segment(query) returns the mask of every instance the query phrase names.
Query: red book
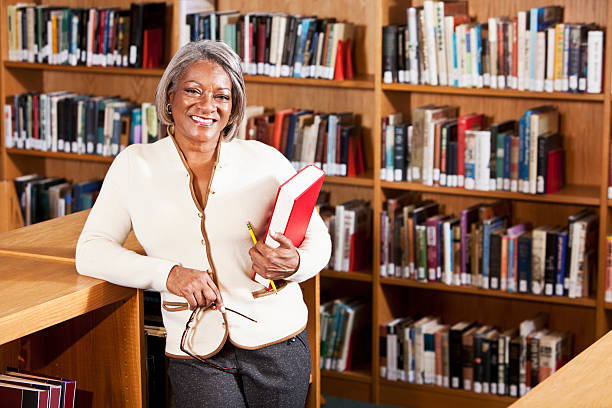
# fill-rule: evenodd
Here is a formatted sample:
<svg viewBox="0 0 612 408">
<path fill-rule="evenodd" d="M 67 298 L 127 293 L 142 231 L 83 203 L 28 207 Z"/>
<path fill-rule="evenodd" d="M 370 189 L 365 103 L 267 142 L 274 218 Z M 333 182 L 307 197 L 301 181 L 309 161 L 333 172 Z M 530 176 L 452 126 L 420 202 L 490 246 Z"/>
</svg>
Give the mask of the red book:
<svg viewBox="0 0 612 408">
<path fill-rule="evenodd" d="M 29 387 L 5 383 L 0 382 L 0 401 L 2 401 L 2 407 L 11 408 L 20 408 L 24 407 L 41 408 L 47 408 L 48 396 L 48 391 Z"/>
<path fill-rule="evenodd" d="M 40 374 L 36 374 L 28 372 L 22 372 L 15 369 L 8 368 L 5 373 L 11 376 L 34 380 L 54 385 L 59 385 L 62 391 L 63 401 L 61 405 L 65 408 L 71 408 L 75 407 L 76 385 L 76 381 Z M 47 407 L 45 398 L 45 404 L 40 407 Z M 2 401 L 1 396 L 0 401 Z"/>
<path fill-rule="evenodd" d="M 150 68 L 162 66 L 162 53 L 163 49 L 160 45 L 163 40 L 162 36 L 164 31 L 160 28 L 154 28 L 156 29 L 145 30 L 143 36 L 143 68 Z"/>
<path fill-rule="evenodd" d="M 57 385 L 49 384 L 44 382 L 31 379 L 22 378 L 3 374 L 4 375 L 0 375 L 0 383 L 12 384 L 24 387 L 28 387 L 48 391 L 48 401 L 49 403 L 48 408 L 60 408 L 61 404 L 61 386 Z"/>
<path fill-rule="evenodd" d="M 275 112 L 273 136 L 272 146 L 278 150 L 282 152 L 281 147 L 281 142 L 283 130 L 283 121 L 285 117 L 291 113 L 296 111 L 293 109 L 286 109 L 280 110 Z"/>
<path fill-rule="evenodd" d="M 349 37 L 346 41 L 344 48 L 344 66 L 345 70 L 344 75 L 347 80 L 350 80 L 354 79 L 354 69 L 352 57 L 351 40 Z"/>
<path fill-rule="evenodd" d="M 484 126 L 484 115 L 480 114 L 471 114 L 459 117 L 457 125 L 457 165 L 458 187 L 464 187 L 465 163 L 465 132 L 468 130 L 481 130 Z"/>
<path fill-rule="evenodd" d="M 547 173 L 545 190 L 546 194 L 551 194 L 559 190 L 563 187 L 564 183 L 564 178 L 563 174 L 564 168 L 564 149 L 555 149 L 548 153 L 547 169 Z"/>
<path fill-rule="evenodd" d="M 308 165 L 280 186 L 277 195 L 270 220 L 267 228 L 264 243 L 276 249 L 279 245 L 270 235 L 270 232 L 280 232 L 291 240 L 296 247 L 299 247 L 303 240 L 313 212 L 325 175 L 324 171 L 313 165 Z"/>
<path fill-rule="evenodd" d="M 334 80 L 344 80 L 343 53 L 344 55 L 343 47 L 344 49 L 342 40 L 338 40 L 336 60 L 335 63 L 334 76 Z"/>
</svg>

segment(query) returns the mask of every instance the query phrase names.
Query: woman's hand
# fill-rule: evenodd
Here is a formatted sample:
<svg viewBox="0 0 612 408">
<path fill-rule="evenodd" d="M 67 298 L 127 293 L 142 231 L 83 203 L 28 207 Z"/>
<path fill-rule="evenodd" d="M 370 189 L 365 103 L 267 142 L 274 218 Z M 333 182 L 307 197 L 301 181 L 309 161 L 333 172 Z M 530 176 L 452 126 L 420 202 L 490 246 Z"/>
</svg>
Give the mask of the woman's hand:
<svg viewBox="0 0 612 408">
<path fill-rule="evenodd" d="M 251 273 L 255 272 L 264 278 L 273 280 L 284 279 L 294 274 L 298 269 L 300 260 L 298 251 L 290 239 L 279 233 L 270 233 L 271 237 L 281 245 L 277 248 L 272 248 L 264 244 L 263 240 L 260 240 L 248 251 L 252 261 L 252 268 Z"/>
<path fill-rule="evenodd" d="M 208 273 L 200 270 L 185 268 L 177 265 L 172 268 L 169 274 L 166 285 L 169 291 L 174 294 L 185 298 L 189 304 L 191 310 L 199 306 L 207 307 L 213 302 L 216 304 L 211 307 L 213 310 L 218 308 L 223 311 L 223 303 L 220 292 Z"/>
</svg>

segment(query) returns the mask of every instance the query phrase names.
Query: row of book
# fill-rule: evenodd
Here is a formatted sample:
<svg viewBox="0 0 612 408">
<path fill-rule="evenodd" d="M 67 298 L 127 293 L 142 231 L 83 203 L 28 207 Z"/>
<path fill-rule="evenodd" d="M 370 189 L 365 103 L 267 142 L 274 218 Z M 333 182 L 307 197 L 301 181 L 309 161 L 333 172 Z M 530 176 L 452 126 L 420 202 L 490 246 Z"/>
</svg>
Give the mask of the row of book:
<svg viewBox="0 0 612 408">
<path fill-rule="evenodd" d="M 329 202 L 329 192 L 322 192 L 318 205 L 319 212 L 329 231 L 332 242 L 332 253 L 328 267 L 338 272 L 362 271 L 371 265 L 372 227 L 372 210 L 369 202 L 362 199 L 355 199 L 332 206 Z"/>
<path fill-rule="evenodd" d="M 589 295 L 597 269 L 597 243 L 599 220 L 595 211 L 586 209 L 571 215 L 564 226 L 543 225 L 533 228 L 530 223 L 513 223 L 511 204 L 507 200 L 488 204 L 478 204 L 462 210 L 459 215 L 442 213 L 439 203 L 429 200 L 422 200 L 418 194 L 406 193 L 396 198 L 388 199 L 381 214 L 380 276 L 386 276 L 418 280 L 424 282 L 440 282 L 450 285 L 472 286 L 487 289 L 551 296 L 585 297 Z"/>
<path fill-rule="evenodd" d="M 414 316 L 393 318 L 379 326 L 380 348 L 380 377 L 395 381 L 402 381 L 447 387 L 488 394 L 505 395 L 516 397 L 522 396 L 565 364 L 572 355 L 572 333 L 546 329 L 548 316 L 544 314 L 539 314 L 532 318 L 522 321 L 518 328 L 502 330 L 491 325 L 482 325 L 474 321 L 461 321 L 451 325 L 443 323 L 441 318 L 436 316 Z"/>
<path fill-rule="evenodd" d="M 33 92 L 13 95 L 12 103 L 4 105 L 5 144 L 8 149 L 12 147 L 44 151 L 115 156 L 129 144 L 140 143 L 151 143 L 158 140 L 160 134 L 164 134 L 160 128 L 154 104 L 147 102 L 138 104 L 117 96 L 92 96 L 63 91 L 48 93 Z"/>
<path fill-rule="evenodd" d="M 249 106 L 246 110 L 245 119 L 239 131 L 239 138 L 249 140 L 257 140 L 274 147 L 286 156 L 298 171 L 309 164 L 313 164 L 322 169 L 330 176 L 357 176 L 365 172 L 366 166 L 361 127 L 357 124 L 360 118 L 349 112 L 337 113 L 317 113 L 312 110 L 296 109 L 291 108 L 273 111 L 266 109 L 262 106 Z"/>
<path fill-rule="evenodd" d="M 594 24 L 563 23 L 563 6 L 540 7 L 518 12 L 516 17 L 493 17 L 482 23 L 472 22 L 468 12 L 468 1 L 448 2 L 425 0 L 422 7 L 408 7 L 406 24 L 383 26 L 383 75 L 385 84 L 394 82 L 462 87 L 513 89 L 543 92 L 555 91 L 601 93 L 604 55 L 604 29 Z"/>
<path fill-rule="evenodd" d="M 0 401 L 2 401 L 2 407 L 9 408 L 73 408 L 75 405 L 76 393 L 76 381 L 72 380 L 19 370 L 18 369 L 8 368 L 4 374 L 0 374 Z"/>
<path fill-rule="evenodd" d="M 487 129 L 484 115 L 474 113 L 458 117 L 458 107 L 426 105 L 412 110 L 412 123 L 405 122 L 401 111 L 382 118 L 381 179 L 388 181 L 404 181 L 419 182 L 431 186 L 462 187 L 466 189 L 508 191 L 535 194 L 549 194 L 559 190 L 564 184 L 564 151 L 559 130 L 559 113 L 555 106 L 548 105 L 540 106 L 527 110 L 518 121 L 508 120 L 492 124 Z"/>
<path fill-rule="evenodd" d="M 353 52 L 355 33 L 355 25 L 349 22 L 340 22 L 333 18 L 319 18 L 315 16 L 301 16 L 278 13 L 250 13 L 242 14 L 237 11 L 188 13 L 185 20 L 191 42 L 206 39 L 222 41 L 229 45 L 241 58 L 244 72 L 253 75 L 263 75 L 275 77 L 317 78 L 340 80 L 353 79 L 354 75 Z"/>
<path fill-rule="evenodd" d="M 25 226 L 91 208 L 97 197 L 102 184 L 102 180 L 89 180 L 72 183 L 63 178 L 55 177 L 43 177 L 36 174 L 29 174 L 13 179 Z"/>
<path fill-rule="evenodd" d="M 9 55 L 9 61 L 33 62 L 60 65 L 112 66 L 149 68 L 162 66 L 164 55 L 164 30 L 166 15 L 166 3 L 132 3 L 130 9 L 108 8 L 74 8 L 22 3 L 7 6 Z"/>
<path fill-rule="evenodd" d="M 362 356 L 360 352 L 364 347 L 368 347 L 367 341 L 363 341 L 365 336 L 364 332 L 370 330 L 371 310 L 369 302 L 361 298 L 340 298 L 325 302 L 320 305 L 320 325 L 321 329 L 320 346 L 320 369 L 343 371 L 351 370 Z"/>
</svg>

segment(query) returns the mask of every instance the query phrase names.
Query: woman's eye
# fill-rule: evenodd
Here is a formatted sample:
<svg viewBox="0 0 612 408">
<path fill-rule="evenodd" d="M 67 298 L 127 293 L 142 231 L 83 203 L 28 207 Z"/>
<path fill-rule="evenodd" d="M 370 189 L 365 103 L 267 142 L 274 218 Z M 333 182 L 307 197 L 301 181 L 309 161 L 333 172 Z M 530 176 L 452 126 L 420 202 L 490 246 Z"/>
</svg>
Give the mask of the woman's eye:
<svg viewBox="0 0 612 408">
<path fill-rule="evenodd" d="M 226 95 L 221 95 L 223 94 L 219 95 L 218 94 L 217 98 L 227 101 L 231 100 L 230 99 L 230 97 Z"/>
<path fill-rule="evenodd" d="M 199 93 L 198 90 L 197 90 L 193 88 L 187 88 L 185 91 L 189 94 L 197 94 Z"/>
</svg>

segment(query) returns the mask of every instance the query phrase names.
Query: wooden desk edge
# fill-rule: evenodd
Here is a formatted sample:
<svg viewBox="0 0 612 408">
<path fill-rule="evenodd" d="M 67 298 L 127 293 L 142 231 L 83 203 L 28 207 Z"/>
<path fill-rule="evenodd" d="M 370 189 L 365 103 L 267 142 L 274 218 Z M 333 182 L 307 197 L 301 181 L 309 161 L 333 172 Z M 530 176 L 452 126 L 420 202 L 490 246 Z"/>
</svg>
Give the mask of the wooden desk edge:
<svg viewBox="0 0 612 408">
<path fill-rule="evenodd" d="M 119 286 L 100 280 L 99 283 L 86 289 L 68 294 L 54 299 L 48 302 L 23 309 L 0 319 L 0 345 L 14 340 L 54 325 L 103 307 L 118 302 L 137 296 L 137 289 Z"/>
</svg>

